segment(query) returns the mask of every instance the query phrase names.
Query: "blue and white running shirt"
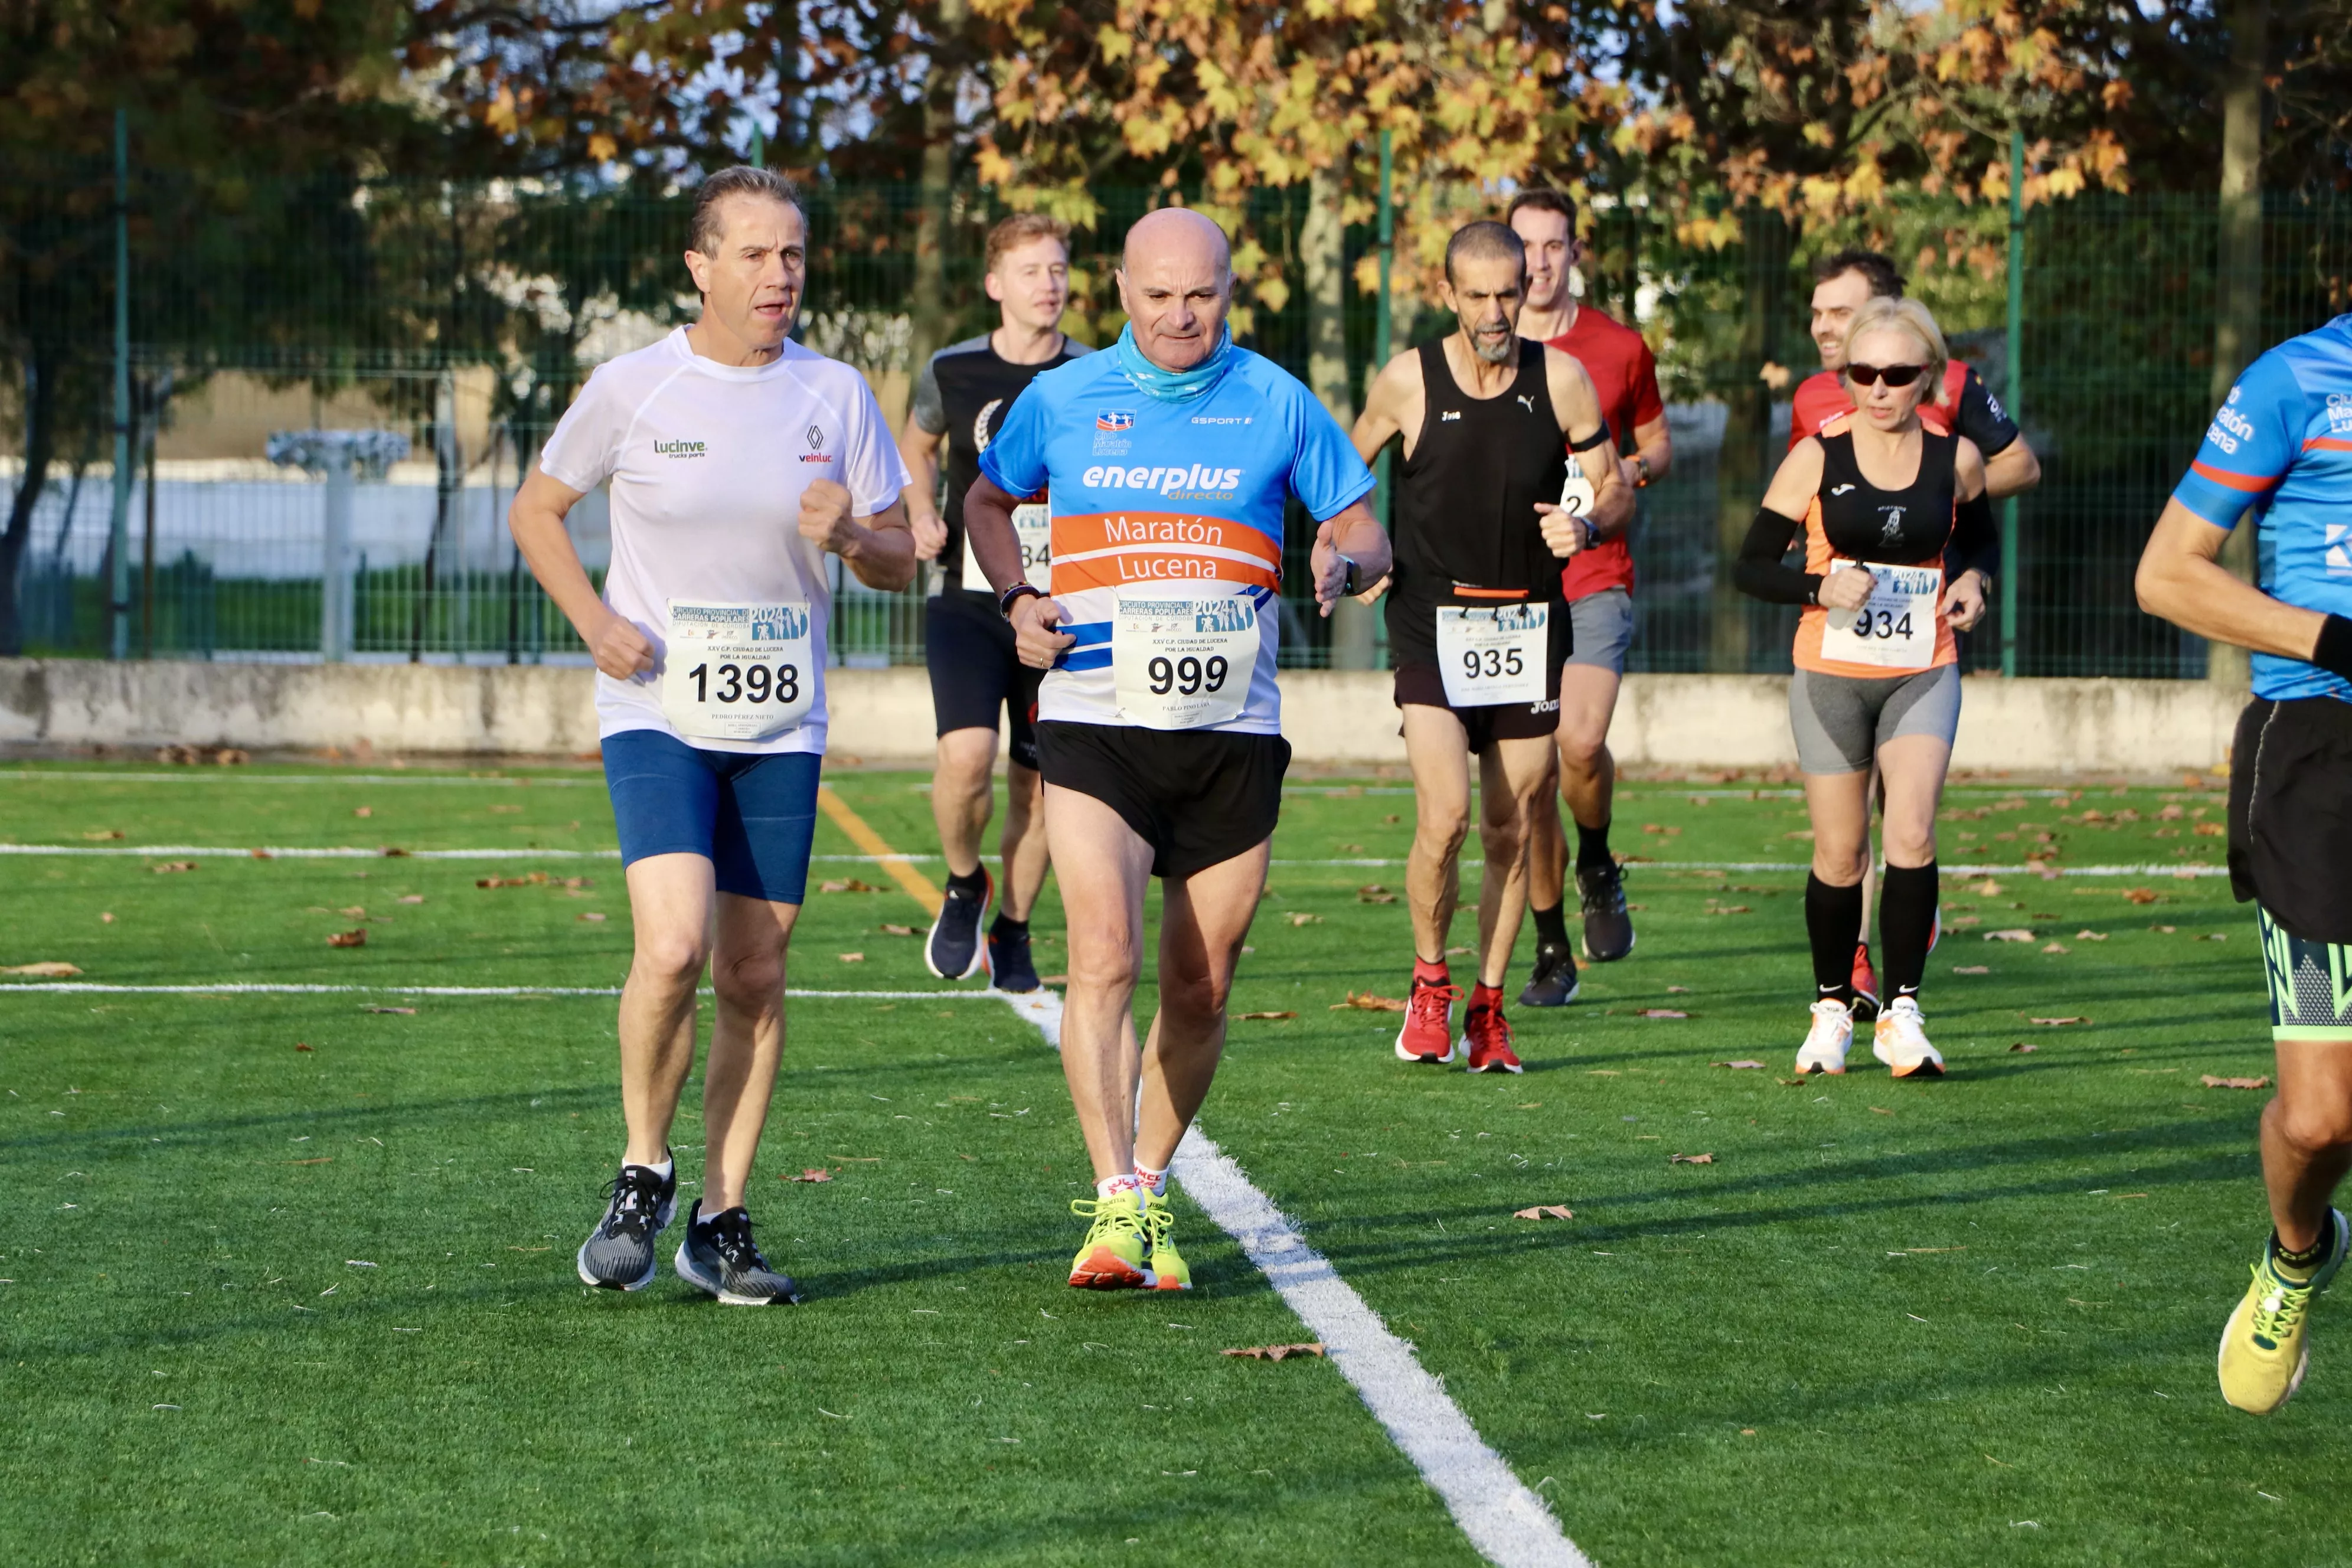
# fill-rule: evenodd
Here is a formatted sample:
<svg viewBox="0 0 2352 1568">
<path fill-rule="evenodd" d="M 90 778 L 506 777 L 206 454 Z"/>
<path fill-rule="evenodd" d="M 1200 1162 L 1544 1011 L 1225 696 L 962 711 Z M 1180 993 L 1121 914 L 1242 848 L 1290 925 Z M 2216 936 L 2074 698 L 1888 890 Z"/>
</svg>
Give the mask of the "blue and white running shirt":
<svg viewBox="0 0 2352 1568">
<path fill-rule="evenodd" d="M 2241 377 L 2209 428 L 2200 451 L 2173 496 L 2199 517 L 2226 530 L 2251 506 L 2265 536 L 2260 585 L 2272 597 L 2300 607 L 2352 617 L 2352 312 L 2264 353 Z M 2253 693 L 2270 700 L 2326 696 L 2352 701 L 2352 682 L 2304 660 L 2257 651 L 2252 655 Z"/>
<path fill-rule="evenodd" d="M 1061 629 L 1076 637 L 1040 685 L 1040 720 L 1129 726 L 1115 692 L 1111 637 L 1120 590 L 1179 587 L 1248 595 L 1258 605 L 1259 647 L 1248 696 L 1237 717 L 1202 728 L 1242 733 L 1279 734 L 1278 607 L 1286 503 L 1294 493 L 1314 519 L 1328 521 L 1372 489 L 1373 477 L 1327 411 L 1304 385 L 1264 357 L 1234 346 L 1229 367 L 1210 391 L 1187 402 L 1162 402 L 1138 389 L 1111 353 L 1092 354 L 1039 375 L 1022 392 L 980 462 L 984 476 L 1012 496 L 1049 495 L 1052 595 L 1066 612 Z"/>
</svg>

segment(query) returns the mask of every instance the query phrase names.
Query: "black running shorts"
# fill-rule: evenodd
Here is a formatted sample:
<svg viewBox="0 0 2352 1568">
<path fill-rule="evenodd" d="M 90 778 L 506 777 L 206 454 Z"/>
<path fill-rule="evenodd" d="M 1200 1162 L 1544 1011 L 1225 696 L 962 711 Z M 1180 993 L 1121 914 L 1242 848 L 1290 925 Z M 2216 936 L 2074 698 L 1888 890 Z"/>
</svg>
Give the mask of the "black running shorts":
<svg viewBox="0 0 2352 1568">
<path fill-rule="evenodd" d="M 937 734 L 971 727 L 996 731 L 1000 709 L 1006 710 L 1010 761 L 1033 771 L 1039 766 L 1033 717 L 1043 671 L 1021 664 L 1012 626 L 986 596 L 950 587 L 928 600 L 926 609 L 926 660 L 933 696 Z"/>
<path fill-rule="evenodd" d="M 1282 784 L 1292 750 L 1283 737 L 1211 731 L 1158 731 L 1141 727 L 1055 721 L 1036 726 L 1044 782 L 1094 797 L 1108 805 L 1154 850 L 1153 876 L 1183 879 L 1253 849 L 1271 837 L 1278 818 Z"/>
<path fill-rule="evenodd" d="M 1484 754 L 1496 741 L 1552 737 L 1558 729 L 1560 664 L 1555 661 L 1549 675 L 1547 701 L 1531 704 L 1517 703 L 1457 708 L 1449 705 L 1441 670 L 1435 664 L 1407 664 L 1394 671 L 1394 702 L 1400 710 L 1410 705 L 1449 709 L 1464 725 L 1471 755 Z"/>
<path fill-rule="evenodd" d="M 2240 902 L 2258 900 L 2269 921 L 2301 942 L 2339 947 L 2352 945 L 2352 701 L 2320 697 L 2284 700 L 2255 699 L 2241 715 L 2233 744 L 2228 812 L 2228 861 L 2233 891 Z"/>
</svg>

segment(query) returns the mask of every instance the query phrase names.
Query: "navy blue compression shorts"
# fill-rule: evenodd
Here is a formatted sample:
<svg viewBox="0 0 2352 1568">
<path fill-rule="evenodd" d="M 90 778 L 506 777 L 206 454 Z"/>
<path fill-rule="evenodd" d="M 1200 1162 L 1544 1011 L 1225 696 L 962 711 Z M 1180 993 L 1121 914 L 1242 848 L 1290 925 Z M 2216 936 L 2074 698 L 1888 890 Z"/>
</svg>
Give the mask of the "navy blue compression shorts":
<svg viewBox="0 0 2352 1568">
<path fill-rule="evenodd" d="M 605 736 L 600 744 L 625 867 L 647 857 L 674 853 L 698 854 L 712 861 L 719 892 L 797 905 L 804 900 L 823 758 L 807 752 L 750 754 L 699 750 L 663 731 L 640 729 Z"/>
</svg>

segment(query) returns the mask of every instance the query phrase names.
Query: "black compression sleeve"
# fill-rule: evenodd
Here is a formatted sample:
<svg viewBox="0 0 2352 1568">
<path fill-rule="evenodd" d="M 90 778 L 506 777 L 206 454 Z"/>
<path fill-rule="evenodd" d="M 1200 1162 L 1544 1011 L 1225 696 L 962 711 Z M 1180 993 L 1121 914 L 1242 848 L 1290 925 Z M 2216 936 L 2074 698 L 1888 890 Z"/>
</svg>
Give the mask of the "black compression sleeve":
<svg viewBox="0 0 2352 1568">
<path fill-rule="evenodd" d="M 1609 442 L 1611 434 L 1604 421 L 1589 438 L 1580 441 L 1572 439 L 1569 443 L 1571 450 L 1581 453 Z"/>
<path fill-rule="evenodd" d="M 2013 444 L 2019 438 L 2019 427 L 1997 402 L 1972 366 L 1967 370 L 1953 424 L 1957 433 L 1969 438 L 1979 449 L 1981 456 L 1989 459 Z"/>
<path fill-rule="evenodd" d="M 1765 602 L 1806 605 L 1814 604 L 1822 578 L 1785 564 L 1783 558 L 1803 524 L 1767 508 L 1760 508 L 1733 565 L 1733 583 L 1741 592 Z"/>
<path fill-rule="evenodd" d="M 1948 575 L 1955 580 L 1964 572 L 1974 569 L 1991 578 L 2000 564 L 2001 542 L 1994 521 L 1990 495 L 1981 491 L 1976 498 L 1958 502 L 1955 510 L 1955 522 L 1947 556 Z"/>
<path fill-rule="evenodd" d="M 2352 618 L 2332 614 L 2326 618 L 2310 662 L 2347 679 L 2352 679 Z"/>
</svg>

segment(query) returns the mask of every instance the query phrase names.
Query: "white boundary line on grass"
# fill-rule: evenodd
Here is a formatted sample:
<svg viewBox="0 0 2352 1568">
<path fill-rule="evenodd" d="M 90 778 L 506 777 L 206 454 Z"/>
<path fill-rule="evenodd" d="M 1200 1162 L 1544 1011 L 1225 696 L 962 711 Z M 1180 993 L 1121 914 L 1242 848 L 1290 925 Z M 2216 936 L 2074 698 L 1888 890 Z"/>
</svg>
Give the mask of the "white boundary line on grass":
<svg viewBox="0 0 2352 1568">
<path fill-rule="evenodd" d="M 1188 1131 L 1175 1155 L 1174 1173 L 1189 1195 L 1234 1240 L 1314 1336 L 1325 1343 L 1328 1356 L 1449 1511 L 1475 1551 L 1498 1568 L 1591 1568 L 1590 1561 L 1567 1536 L 1542 1499 L 1525 1486 L 1398 1336 L 1219 1146 L 1196 1126 Z M 1062 1001 L 1054 992 L 1017 996 L 998 993 L 1059 1049 Z"/>
<path fill-rule="evenodd" d="M 121 846 L 0 843 L 0 857 L 205 857 L 232 858 L 478 860 L 616 860 L 620 851 L 493 847 L 443 849 L 415 849 L 352 847 L 237 847 L 178 845 Z M 2133 877 L 2209 878 L 2227 875 L 2225 865 L 2146 863 L 2053 867 L 2056 877 Z M 1639 859 L 1625 863 L 1629 868 L 1748 873 L 1796 872 L 1809 870 L 1811 862 L 1667 861 Z M 1275 868 L 1393 868 L 1407 864 L 1397 858 L 1276 858 L 1268 863 Z M 2041 875 L 2042 869 L 2032 864 L 1949 863 L 1940 868 L 1952 876 Z M 935 854 L 894 854 L 887 857 L 864 854 L 814 854 L 812 863 L 930 862 L 940 858 Z M 1460 862 L 1467 867 L 1484 863 L 1474 858 Z"/>
<path fill-rule="evenodd" d="M 0 983 L 0 994 L 17 993 L 223 995 L 238 994 L 287 994 L 290 995 L 372 994 L 440 997 L 613 997 L 621 994 L 621 987 L 373 985 L 357 984 L 274 983 L 149 985 L 59 981 L 48 982 Z M 841 990 L 790 988 L 786 997 L 895 1000 L 978 999 L 1002 998 L 1019 1006 L 1025 999 L 984 990 Z M 698 994 L 711 994 L 706 987 Z"/>
</svg>

